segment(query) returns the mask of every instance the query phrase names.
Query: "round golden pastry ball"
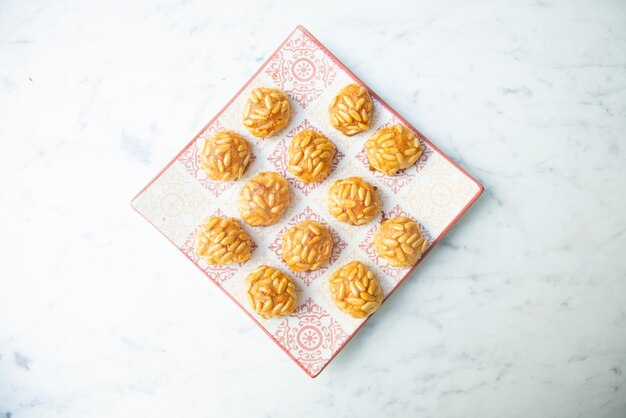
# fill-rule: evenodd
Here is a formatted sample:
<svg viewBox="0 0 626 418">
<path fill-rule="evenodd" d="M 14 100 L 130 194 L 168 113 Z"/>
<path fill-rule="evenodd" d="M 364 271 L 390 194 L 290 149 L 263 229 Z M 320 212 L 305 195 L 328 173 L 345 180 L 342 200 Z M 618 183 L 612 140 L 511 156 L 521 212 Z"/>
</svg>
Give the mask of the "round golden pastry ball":
<svg viewBox="0 0 626 418">
<path fill-rule="evenodd" d="M 279 270 L 266 265 L 261 265 L 247 276 L 245 283 L 245 287 L 246 297 L 251 308 L 262 317 L 266 319 L 291 314 L 297 306 L 297 296 L 294 283 L 289 277 Z"/>
<path fill-rule="evenodd" d="M 329 279 L 329 287 L 332 298 L 335 304 L 339 309 L 355 318 L 362 318 L 370 315 L 379 308 L 383 300 L 382 290 L 374 274 L 362 263 L 358 261 L 353 261 L 333 272 Z"/>
<path fill-rule="evenodd" d="M 426 249 L 428 243 L 422 234 L 419 225 L 413 220 L 407 217 L 399 216 L 385 220 L 377 231 L 374 237 L 374 250 L 379 256 L 388 261 L 391 266 L 398 267 L 408 267 L 414 264 L 419 260 Z"/>
<path fill-rule="evenodd" d="M 289 120 L 290 114 L 290 105 L 287 97 L 280 89 L 260 87 L 252 90 L 246 103 L 243 116 L 243 124 L 249 130 L 251 134 L 257 137 L 263 138 L 271 136 L 282 130 Z"/>
<path fill-rule="evenodd" d="M 329 210 L 332 216 L 338 220 L 344 222 L 354 225 L 362 225 L 372 220 L 380 210 L 380 203 L 376 191 L 376 187 L 358 177 L 350 177 L 335 181 L 329 189 L 328 198 Z"/>
<path fill-rule="evenodd" d="M 416 134 L 401 124 L 397 124 L 386 128 L 382 128 L 369 138 L 365 145 L 365 149 L 369 163 L 371 168 L 384 174 L 393 174 L 412 165 L 419 159 L 422 154 L 423 150 Z"/>
<path fill-rule="evenodd" d="M 327 177 L 330 171 L 333 158 L 336 152 L 336 148 L 335 144 L 323 135 L 313 130 L 304 130 L 295 135 L 290 144 L 288 150 L 288 170 L 300 180 L 306 183 L 317 182 L 321 181 Z"/>
<path fill-rule="evenodd" d="M 235 263 L 242 263 L 248 260 L 251 255 L 251 240 L 248 234 L 241 227 L 235 218 L 214 217 L 207 218 L 200 224 L 195 236 L 195 248 L 196 254 L 206 260 L 207 263 L 214 265 L 221 265 Z"/>
<path fill-rule="evenodd" d="M 363 131 L 368 130 L 373 110 L 373 103 L 369 94 L 365 88 L 356 84 L 349 84 L 341 89 L 333 99 L 329 108 L 330 120 L 331 124 L 339 131 L 348 136 L 351 136 Z"/>
<path fill-rule="evenodd" d="M 200 166 L 206 174 L 208 178 L 225 182 L 239 179 L 244 172 L 251 158 L 251 147 L 247 140 L 238 134 L 232 131 L 224 130 L 213 134 L 206 138 L 200 154 Z"/>
<path fill-rule="evenodd" d="M 284 177 L 275 172 L 261 172 L 246 182 L 239 194 L 239 198 L 238 207 L 240 215 L 243 221 L 252 226 L 265 226 L 275 224 L 280 217 L 289 205 L 290 199 L 288 184 Z"/>
<path fill-rule="evenodd" d="M 333 240 L 330 231 L 326 226 L 314 221 L 306 220 L 288 229 L 283 236 L 282 254 L 283 260 L 292 271 L 297 272 L 311 271 L 319 269 L 331 256 L 333 248 Z"/>
</svg>

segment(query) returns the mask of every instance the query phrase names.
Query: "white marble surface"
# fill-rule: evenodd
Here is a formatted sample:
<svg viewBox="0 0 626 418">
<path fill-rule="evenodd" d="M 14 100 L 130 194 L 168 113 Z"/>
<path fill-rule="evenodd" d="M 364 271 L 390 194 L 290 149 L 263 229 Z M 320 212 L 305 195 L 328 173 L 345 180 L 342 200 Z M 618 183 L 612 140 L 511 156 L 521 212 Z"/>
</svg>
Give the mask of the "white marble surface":
<svg viewBox="0 0 626 418">
<path fill-rule="evenodd" d="M 0 2 L 0 383 L 0 417 L 302 417 L 626 417 L 626 5 L 623 1 L 567 1 L 315 2 L 315 6 L 300 7 L 294 2 L 256 2 L 242 9 L 238 2 L 16 1 Z M 301 23 L 403 115 L 486 186 L 486 193 L 438 247 L 317 379 L 311 380 L 157 232 L 129 208 L 129 199 L 223 106 L 297 23 Z"/>
</svg>

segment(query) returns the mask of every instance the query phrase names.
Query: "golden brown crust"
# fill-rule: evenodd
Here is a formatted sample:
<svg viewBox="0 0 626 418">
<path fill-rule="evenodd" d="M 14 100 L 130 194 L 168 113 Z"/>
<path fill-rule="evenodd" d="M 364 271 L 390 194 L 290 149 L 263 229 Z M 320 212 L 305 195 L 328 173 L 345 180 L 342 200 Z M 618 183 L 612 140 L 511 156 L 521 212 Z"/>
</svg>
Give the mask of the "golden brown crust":
<svg viewBox="0 0 626 418">
<path fill-rule="evenodd" d="M 195 248 L 196 254 L 206 260 L 207 263 L 214 265 L 221 265 L 235 263 L 241 263 L 247 261 L 251 255 L 251 240 L 248 234 L 241 227 L 235 218 L 209 217 L 200 224 L 195 237 Z"/>
<path fill-rule="evenodd" d="M 384 174 L 393 174 L 414 164 L 422 154 L 423 150 L 415 133 L 402 125 L 398 124 L 389 127 L 380 129 L 366 142 L 365 147 L 367 156 L 371 169 L 378 171 Z"/>
<path fill-rule="evenodd" d="M 306 220 L 288 229 L 283 236 L 282 256 L 283 260 L 292 271 L 297 272 L 311 271 L 319 269 L 331 256 L 333 248 L 333 240 L 330 231 L 326 226 L 314 221 Z"/>
<path fill-rule="evenodd" d="M 414 264 L 419 260 L 426 249 L 428 243 L 422 234 L 419 225 L 412 219 L 402 216 L 398 216 L 384 221 L 377 231 L 374 237 L 374 251 L 381 257 L 389 262 L 389 264 L 395 267 L 408 267 Z"/>
<path fill-rule="evenodd" d="M 262 317 L 266 319 L 290 314 L 297 308 L 297 295 L 293 281 L 286 275 L 279 270 L 266 265 L 262 265 L 253 271 L 247 276 L 245 284 L 245 290 L 246 298 L 251 308 Z"/>
<path fill-rule="evenodd" d="M 261 172 L 246 182 L 239 194 L 239 199 L 238 206 L 240 215 L 243 221 L 252 226 L 265 226 L 275 224 L 289 205 L 290 199 L 288 184 L 284 177 L 275 172 Z"/>
<path fill-rule="evenodd" d="M 370 315 L 378 309 L 382 303 L 383 297 L 382 290 L 376 278 L 370 270 L 362 263 L 358 261 L 353 261 L 335 271 L 329 278 L 329 287 L 332 298 L 335 304 L 339 309 L 355 318 L 362 318 Z"/>
<path fill-rule="evenodd" d="M 300 180 L 306 183 L 317 182 L 321 181 L 327 177 L 330 171 L 333 158 L 336 152 L 336 148 L 335 144 L 323 135 L 313 130 L 304 130 L 295 135 L 290 144 L 288 150 L 289 163 L 288 164 L 288 170 Z"/>
<path fill-rule="evenodd" d="M 238 134 L 232 131 L 225 130 L 213 134 L 206 138 L 200 153 L 200 165 L 203 170 L 210 179 L 226 182 L 235 180 L 240 178 L 244 172 L 251 158 L 251 147 L 247 140 Z"/>
<path fill-rule="evenodd" d="M 365 88 L 356 84 L 349 84 L 341 89 L 334 98 L 329 107 L 330 123 L 339 131 L 345 135 L 350 136 L 369 129 L 371 119 L 373 110 L 373 103 L 369 94 Z"/>
<path fill-rule="evenodd" d="M 328 198 L 329 210 L 332 216 L 338 220 L 344 222 L 354 225 L 362 225 L 370 221 L 377 215 L 380 210 L 380 203 L 374 186 L 358 177 L 350 177 L 335 181 L 329 189 Z"/>
<path fill-rule="evenodd" d="M 243 115 L 243 124 L 249 130 L 252 135 L 261 138 L 272 136 L 284 128 L 290 117 L 290 105 L 287 97 L 280 89 L 272 88 L 259 87 L 252 90 L 246 103 Z"/>
</svg>

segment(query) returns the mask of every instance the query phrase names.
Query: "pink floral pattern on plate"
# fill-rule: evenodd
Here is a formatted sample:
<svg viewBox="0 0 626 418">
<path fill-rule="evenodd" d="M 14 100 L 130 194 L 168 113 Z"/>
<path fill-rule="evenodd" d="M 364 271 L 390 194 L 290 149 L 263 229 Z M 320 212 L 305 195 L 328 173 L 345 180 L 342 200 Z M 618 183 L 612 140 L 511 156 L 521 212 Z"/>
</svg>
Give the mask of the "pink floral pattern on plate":
<svg viewBox="0 0 626 418">
<path fill-rule="evenodd" d="M 300 305 L 292 315 L 280 323 L 274 335 L 276 339 L 296 360 L 302 366 L 312 375 L 319 373 L 324 366 L 347 339 L 348 335 L 337 321 L 330 316 L 326 311 L 310 297 L 304 303 Z"/>
<path fill-rule="evenodd" d="M 337 66 L 324 51 L 320 49 L 310 37 L 303 33 L 289 39 L 270 61 L 265 71 L 283 91 L 289 95 L 291 99 L 300 105 L 303 109 L 320 96 L 325 89 L 331 85 L 337 75 Z"/>
</svg>

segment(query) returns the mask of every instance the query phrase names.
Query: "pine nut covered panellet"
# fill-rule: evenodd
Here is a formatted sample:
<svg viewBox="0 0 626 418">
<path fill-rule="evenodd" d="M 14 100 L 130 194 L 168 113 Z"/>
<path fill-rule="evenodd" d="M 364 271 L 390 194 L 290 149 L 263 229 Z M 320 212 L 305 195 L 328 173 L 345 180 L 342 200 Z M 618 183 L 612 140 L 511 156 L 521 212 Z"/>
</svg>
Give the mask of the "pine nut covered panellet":
<svg viewBox="0 0 626 418">
<path fill-rule="evenodd" d="M 281 90 L 274 88 L 259 87 L 252 90 L 246 103 L 243 116 L 243 124 L 254 137 L 265 138 L 275 135 L 285 127 L 290 117 L 290 106 L 288 98 Z"/>
<path fill-rule="evenodd" d="M 354 135 L 369 129 L 373 110 L 373 103 L 369 94 L 365 88 L 356 84 L 349 84 L 340 90 L 331 103 L 329 108 L 330 122 L 336 129 L 345 135 L 350 136 Z"/>
<path fill-rule="evenodd" d="M 297 295 L 294 283 L 290 278 L 279 270 L 266 265 L 262 265 L 253 271 L 247 276 L 245 284 L 245 293 L 250 307 L 263 318 L 267 319 L 291 314 L 297 306 Z"/>
</svg>

